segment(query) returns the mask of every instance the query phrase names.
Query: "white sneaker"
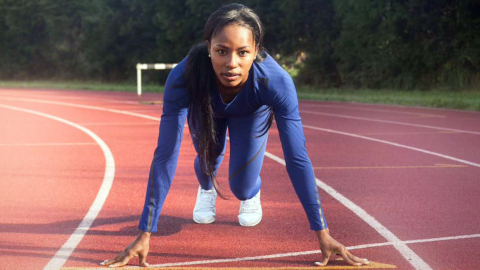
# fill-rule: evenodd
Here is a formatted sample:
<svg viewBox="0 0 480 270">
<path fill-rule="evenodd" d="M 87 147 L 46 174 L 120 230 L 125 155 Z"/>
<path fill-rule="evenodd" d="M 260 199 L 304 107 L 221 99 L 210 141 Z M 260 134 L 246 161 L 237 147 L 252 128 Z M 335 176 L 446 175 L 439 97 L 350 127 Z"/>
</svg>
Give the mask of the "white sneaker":
<svg viewBox="0 0 480 270">
<path fill-rule="evenodd" d="M 216 214 L 215 205 L 216 198 L 218 193 L 214 189 L 210 190 L 203 190 L 200 185 L 198 190 L 196 204 L 193 213 L 193 219 L 196 223 L 203 224 L 208 224 L 214 222 Z"/>
<path fill-rule="evenodd" d="M 242 201 L 241 202 L 240 209 L 238 217 L 240 225 L 243 226 L 254 226 L 261 222 L 262 216 L 262 211 L 260 197 L 260 190 L 254 197 L 248 200 Z"/>
</svg>

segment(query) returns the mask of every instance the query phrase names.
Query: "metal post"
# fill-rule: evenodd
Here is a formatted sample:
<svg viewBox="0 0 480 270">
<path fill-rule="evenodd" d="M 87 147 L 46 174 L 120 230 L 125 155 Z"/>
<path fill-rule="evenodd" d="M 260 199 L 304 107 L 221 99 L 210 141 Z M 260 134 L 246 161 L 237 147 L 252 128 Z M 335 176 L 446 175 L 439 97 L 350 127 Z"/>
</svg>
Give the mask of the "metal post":
<svg viewBox="0 0 480 270">
<path fill-rule="evenodd" d="M 142 91 L 141 84 L 141 70 L 138 64 L 137 65 L 137 92 L 138 96 L 141 96 Z"/>
</svg>

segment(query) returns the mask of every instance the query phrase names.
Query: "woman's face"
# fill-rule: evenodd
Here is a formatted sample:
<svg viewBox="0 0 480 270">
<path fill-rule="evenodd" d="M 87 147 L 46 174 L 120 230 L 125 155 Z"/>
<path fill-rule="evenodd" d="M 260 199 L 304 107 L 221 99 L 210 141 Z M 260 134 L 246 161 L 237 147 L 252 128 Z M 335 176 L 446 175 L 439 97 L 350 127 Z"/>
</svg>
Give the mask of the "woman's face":
<svg viewBox="0 0 480 270">
<path fill-rule="evenodd" d="M 217 78 L 217 83 L 219 90 L 226 94 L 236 94 L 246 82 L 248 78 L 249 71 L 258 52 L 258 49 L 255 44 L 252 31 L 246 27 L 235 25 L 227 25 L 216 35 L 212 37 L 210 42 L 207 41 L 207 44 L 213 67 L 215 73 Z"/>
</svg>

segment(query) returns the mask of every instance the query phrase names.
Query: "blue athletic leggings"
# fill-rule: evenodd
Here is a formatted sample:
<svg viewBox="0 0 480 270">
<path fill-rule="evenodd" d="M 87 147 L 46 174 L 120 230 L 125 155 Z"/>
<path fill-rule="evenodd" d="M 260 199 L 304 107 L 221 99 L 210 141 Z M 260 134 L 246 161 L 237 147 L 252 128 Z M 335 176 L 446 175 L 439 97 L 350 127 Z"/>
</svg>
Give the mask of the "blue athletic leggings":
<svg viewBox="0 0 480 270">
<path fill-rule="evenodd" d="M 261 187 L 261 183 L 260 172 L 262 167 L 268 136 L 268 132 L 262 135 L 262 131 L 266 124 L 268 119 L 270 110 L 267 106 L 263 106 L 251 115 L 245 117 L 219 118 L 215 118 L 218 139 L 219 143 L 218 148 L 218 156 L 215 161 L 215 175 L 223 160 L 226 147 L 227 127 L 229 131 L 230 143 L 229 183 L 232 193 L 240 200 L 246 200 L 251 198 L 257 194 Z M 201 169 L 199 155 L 195 159 L 194 166 L 197 178 L 202 188 L 208 190 L 213 187 L 213 183 L 210 177 L 206 176 Z M 198 144 L 195 139 L 194 134 L 191 134 L 195 149 L 198 154 Z"/>
</svg>

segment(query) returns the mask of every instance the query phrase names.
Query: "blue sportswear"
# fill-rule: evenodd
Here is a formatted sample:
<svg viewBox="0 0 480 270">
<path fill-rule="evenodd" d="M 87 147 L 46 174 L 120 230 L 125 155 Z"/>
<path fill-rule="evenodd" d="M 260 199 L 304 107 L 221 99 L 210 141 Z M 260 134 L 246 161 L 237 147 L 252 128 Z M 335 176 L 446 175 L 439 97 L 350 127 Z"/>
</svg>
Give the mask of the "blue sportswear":
<svg viewBox="0 0 480 270">
<path fill-rule="evenodd" d="M 273 108 L 276 123 L 279 133 L 288 173 L 297 195 L 306 213 L 311 229 L 316 231 L 328 228 L 321 204 L 312 166 L 305 145 L 305 139 L 299 111 L 295 86 L 290 76 L 272 57 L 267 54 L 265 60 L 261 62 L 254 62 L 249 72 L 248 80 L 242 89 L 230 103 L 226 104 L 222 102 L 218 91 L 212 91 L 212 105 L 215 117 L 221 119 L 232 119 L 243 118 L 254 119 L 253 115 L 263 115 L 258 111 L 267 107 Z M 140 231 L 153 232 L 157 231 L 158 219 L 165 200 L 173 180 L 178 161 L 178 156 L 188 112 L 189 96 L 184 86 L 184 73 L 187 63 L 187 57 L 169 73 L 165 87 L 163 106 L 163 113 L 161 117 L 158 142 L 151 165 L 144 207 L 139 226 Z M 242 128 L 237 130 L 242 133 Z M 264 146 L 262 151 L 266 151 Z"/>
</svg>

